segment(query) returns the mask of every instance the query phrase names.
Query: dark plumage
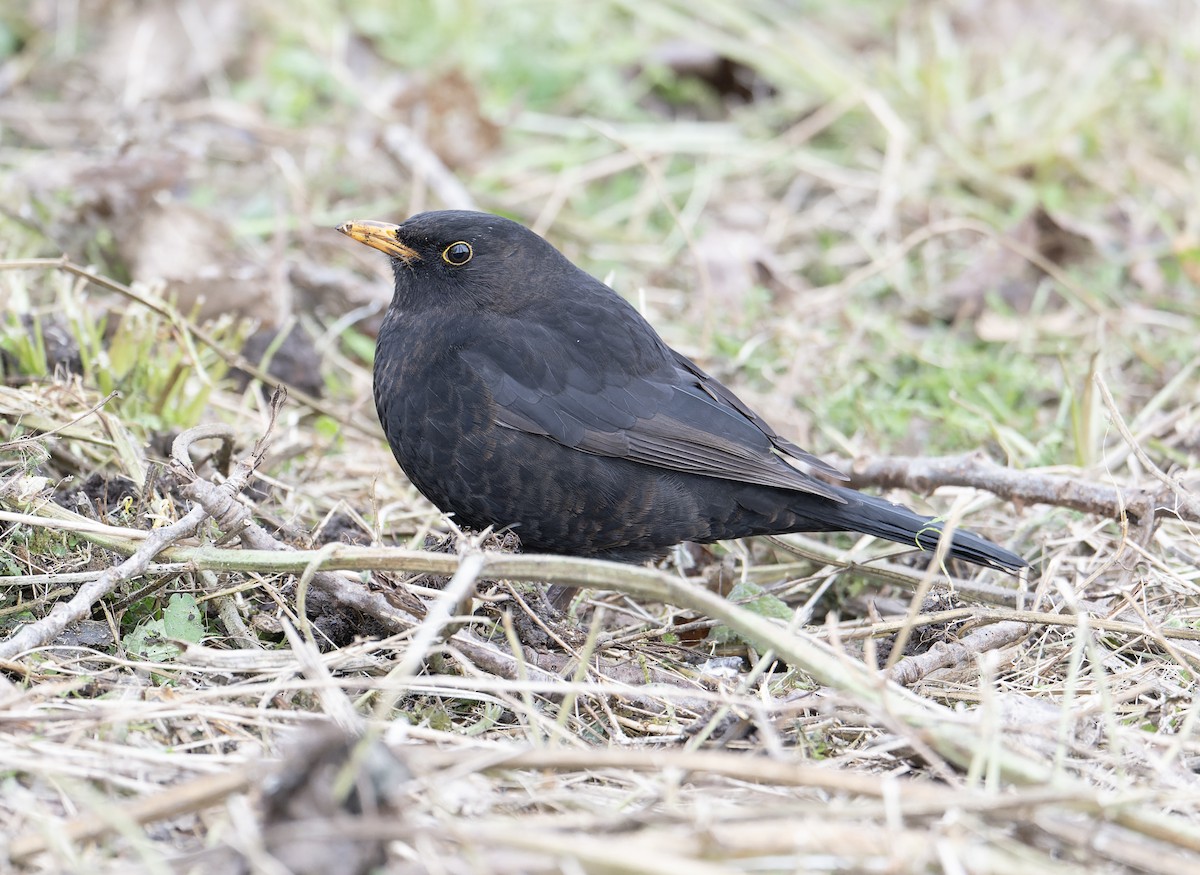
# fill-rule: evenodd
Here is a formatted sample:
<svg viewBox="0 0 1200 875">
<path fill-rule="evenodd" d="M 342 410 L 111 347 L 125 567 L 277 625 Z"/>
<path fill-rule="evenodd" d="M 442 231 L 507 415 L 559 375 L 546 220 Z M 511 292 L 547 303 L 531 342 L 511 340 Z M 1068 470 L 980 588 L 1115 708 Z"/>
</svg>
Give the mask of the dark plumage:
<svg viewBox="0 0 1200 875">
<path fill-rule="evenodd" d="M 399 226 L 373 222 L 348 222 L 338 230 L 391 256 L 396 290 L 378 337 L 374 374 L 375 399 L 384 433 L 402 469 L 426 497 L 466 528 L 513 527 L 526 550 L 639 562 L 661 555 L 672 545 L 795 531 L 857 531 L 933 551 L 941 526 L 905 508 L 817 478 L 846 479 L 838 471 L 779 435 L 722 384 L 668 346 L 636 310 L 609 287 L 577 268 L 545 240 L 517 223 L 481 212 L 447 211 L 418 214 Z M 1019 556 L 969 532 L 956 531 L 949 553 L 967 561 L 1012 571 L 1027 564 Z"/>
</svg>

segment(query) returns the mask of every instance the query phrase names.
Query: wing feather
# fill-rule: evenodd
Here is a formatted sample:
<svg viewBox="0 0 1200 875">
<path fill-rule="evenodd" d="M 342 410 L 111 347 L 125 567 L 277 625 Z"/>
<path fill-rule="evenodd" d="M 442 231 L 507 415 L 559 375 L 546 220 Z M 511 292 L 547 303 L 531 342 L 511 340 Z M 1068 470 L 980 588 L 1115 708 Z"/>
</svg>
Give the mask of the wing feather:
<svg viewBox="0 0 1200 875">
<path fill-rule="evenodd" d="M 520 332 L 504 335 L 506 340 L 484 339 L 460 354 L 492 394 L 494 420 L 499 426 L 545 436 L 580 451 L 718 478 L 797 490 L 843 501 L 829 485 L 792 465 L 797 462 L 828 477 L 845 479 L 841 472 L 775 433 L 769 424 L 718 381 L 659 341 L 657 358 L 646 355 L 644 323 L 631 307 L 623 323 L 603 327 L 576 324 L 565 338 L 561 326 L 555 331 L 525 321 Z M 612 361 L 612 368 L 595 368 L 595 361 Z M 621 353 L 626 348 L 635 350 L 639 358 Z"/>
</svg>

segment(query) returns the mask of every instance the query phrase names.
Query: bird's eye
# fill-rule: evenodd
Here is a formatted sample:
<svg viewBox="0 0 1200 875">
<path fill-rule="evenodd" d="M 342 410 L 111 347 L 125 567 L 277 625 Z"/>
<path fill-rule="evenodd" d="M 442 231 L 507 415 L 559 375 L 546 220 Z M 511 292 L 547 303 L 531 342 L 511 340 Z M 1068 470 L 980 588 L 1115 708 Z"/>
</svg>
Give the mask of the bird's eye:
<svg viewBox="0 0 1200 875">
<path fill-rule="evenodd" d="M 472 247 L 468 243 L 460 241 L 452 244 L 445 249 L 442 254 L 443 260 L 449 264 L 455 266 L 460 266 L 465 264 L 470 261 L 473 255 Z"/>
</svg>

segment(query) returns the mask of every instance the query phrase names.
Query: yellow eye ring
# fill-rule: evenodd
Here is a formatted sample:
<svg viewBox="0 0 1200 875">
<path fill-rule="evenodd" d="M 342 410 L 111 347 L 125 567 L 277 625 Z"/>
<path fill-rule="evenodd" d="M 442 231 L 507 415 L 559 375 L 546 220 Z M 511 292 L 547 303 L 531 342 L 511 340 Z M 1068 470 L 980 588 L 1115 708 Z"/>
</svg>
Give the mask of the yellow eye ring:
<svg viewBox="0 0 1200 875">
<path fill-rule="evenodd" d="M 451 244 L 442 252 L 442 257 L 445 262 L 453 266 L 462 266 L 469 262 L 473 256 L 473 250 L 470 244 L 463 241 L 459 241 Z"/>
</svg>

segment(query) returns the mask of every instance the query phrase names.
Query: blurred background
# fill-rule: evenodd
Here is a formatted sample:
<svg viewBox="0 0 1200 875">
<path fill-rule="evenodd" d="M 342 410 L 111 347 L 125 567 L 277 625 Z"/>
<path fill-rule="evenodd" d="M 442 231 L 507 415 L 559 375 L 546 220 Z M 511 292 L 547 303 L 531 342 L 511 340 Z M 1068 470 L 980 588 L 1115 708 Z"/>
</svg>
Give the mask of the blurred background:
<svg viewBox="0 0 1200 875">
<path fill-rule="evenodd" d="M 1193 358 L 1200 259 L 1197 113 L 1200 15 L 1192 2 L 710 2 L 299 2 L 146 2 L 40 0 L 7 4 L 0 15 L 0 258 L 67 257 L 117 280 L 150 287 L 235 350 L 261 328 L 246 351 L 306 393 L 355 397 L 388 289 L 386 264 L 331 230 L 347 218 L 399 219 L 423 209 L 468 206 L 525 221 L 638 304 L 669 339 L 762 406 L 780 429 L 825 452 L 938 452 L 986 445 L 1021 466 L 1095 462 L 1102 450 L 1089 398 L 1091 371 L 1102 367 L 1131 414 L 1143 408 Z M 54 355 L 97 385 L 154 394 L 149 428 L 170 409 L 187 420 L 200 414 L 210 381 L 133 373 L 131 360 L 179 358 L 109 317 L 100 336 L 89 326 L 128 303 L 93 286 L 71 295 L 52 273 L 0 274 L 8 375 L 37 369 L 37 351 L 22 348 L 36 320 Z M 303 336 L 283 344 L 272 332 L 299 325 Z M 119 363 L 101 361 L 117 337 Z"/>
</svg>

